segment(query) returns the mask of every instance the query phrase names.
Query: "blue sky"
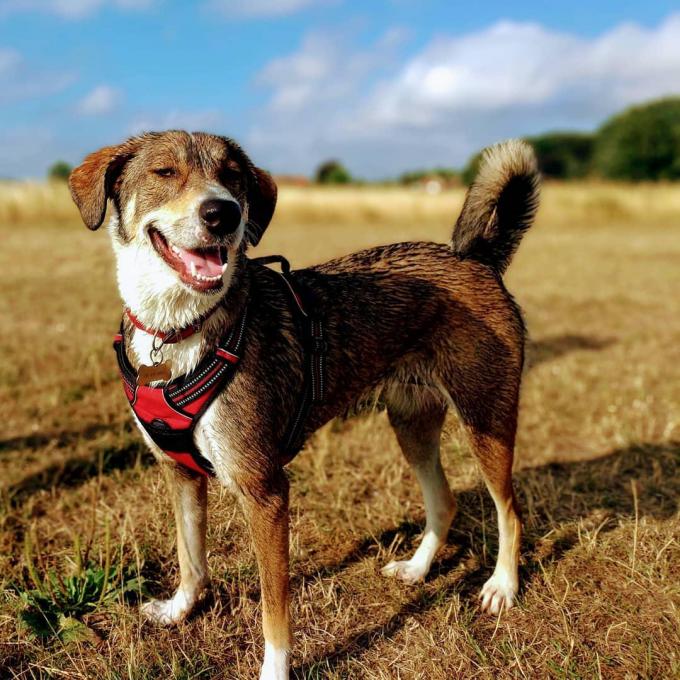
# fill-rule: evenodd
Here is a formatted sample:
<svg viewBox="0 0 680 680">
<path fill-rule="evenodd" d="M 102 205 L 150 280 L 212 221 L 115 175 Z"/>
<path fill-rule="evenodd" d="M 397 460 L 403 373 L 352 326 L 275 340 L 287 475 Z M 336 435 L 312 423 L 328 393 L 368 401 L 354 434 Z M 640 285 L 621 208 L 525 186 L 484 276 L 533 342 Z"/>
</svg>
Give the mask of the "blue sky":
<svg viewBox="0 0 680 680">
<path fill-rule="evenodd" d="M 0 177 L 40 177 L 57 157 L 76 163 L 87 152 L 145 129 L 179 127 L 219 132 L 240 140 L 256 162 L 277 172 L 310 173 L 322 159 L 340 157 L 356 175 L 370 177 L 393 176 L 407 169 L 436 165 L 459 166 L 481 146 L 509 136 L 530 134 L 558 128 L 591 129 L 621 107 L 653 97 L 680 93 L 680 7 L 667 1 L 517 2 L 466 2 L 386 0 L 202 0 L 196 3 L 167 0 L 0 0 Z"/>
</svg>

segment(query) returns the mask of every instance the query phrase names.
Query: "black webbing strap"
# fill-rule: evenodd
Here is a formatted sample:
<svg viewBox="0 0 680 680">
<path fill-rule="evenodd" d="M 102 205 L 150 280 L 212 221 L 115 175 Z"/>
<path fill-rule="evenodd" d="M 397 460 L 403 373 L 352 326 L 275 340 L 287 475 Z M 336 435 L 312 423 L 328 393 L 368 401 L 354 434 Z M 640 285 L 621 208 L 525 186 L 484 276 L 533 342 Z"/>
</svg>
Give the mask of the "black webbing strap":
<svg viewBox="0 0 680 680">
<path fill-rule="evenodd" d="M 304 427 L 312 405 L 322 403 L 324 399 L 326 387 L 326 359 L 327 347 L 322 316 L 311 291 L 302 288 L 291 271 L 289 262 L 282 256 L 274 255 L 253 259 L 252 263 L 264 265 L 279 263 L 281 270 L 277 277 L 283 282 L 285 290 L 292 301 L 292 308 L 301 330 L 305 364 L 304 385 L 295 413 L 282 443 L 282 451 L 288 463 L 304 445 Z"/>
</svg>

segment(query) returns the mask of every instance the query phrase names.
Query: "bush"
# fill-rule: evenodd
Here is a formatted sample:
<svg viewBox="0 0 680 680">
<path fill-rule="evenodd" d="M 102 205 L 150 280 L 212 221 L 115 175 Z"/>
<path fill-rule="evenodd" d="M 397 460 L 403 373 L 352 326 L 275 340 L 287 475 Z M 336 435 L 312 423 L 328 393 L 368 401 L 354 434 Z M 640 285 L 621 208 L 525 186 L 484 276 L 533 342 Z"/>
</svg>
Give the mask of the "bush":
<svg viewBox="0 0 680 680">
<path fill-rule="evenodd" d="M 595 138 L 592 134 L 569 132 L 556 132 L 528 138 L 526 140 L 533 148 L 536 154 L 539 168 L 545 177 L 563 179 L 582 178 L 589 174 L 591 169 Z"/>
<path fill-rule="evenodd" d="M 593 135 L 575 132 L 555 132 L 525 139 L 532 146 L 536 155 L 539 167 L 544 176 L 561 179 L 580 178 L 589 174 L 592 166 L 592 159 L 595 140 Z M 466 185 L 470 185 L 477 174 L 482 154 L 481 150 L 470 158 L 461 173 L 461 178 Z"/>
<path fill-rule="evenodd" d="M 437 167 L 430 169 L 426 169 L 403 172 L 398 178 L 398 182 L 402 184 L 407 185 L 425 181 L 433 178 L 437 178 L 444 182 L 452 182 L 458 178 L 460 173 L 455 169 L 443 167 Z"/>
<path fill-rule="evenodd" d="M 329 160 L 319 166 L 316 173 L 316 181 L 321 184 L 346 184 L 351 182 L 352 178 L 348 170 L 337 160 Z"/>
<path fill-rule="evenodd" d="M 48 171 L 48 177 L 50 180 L 67 181 L 72 170 L 72 166 L 64 161 L 59 160 L 52 164 Z"/>
<path fill-rule="evenodd" d="M 596 172 L 604 177 L 613 179 L 636 180 L 652 180 L 680 178 L 680 98 L 669 98 L 644 105 L 633 107 L 612 118 L 601 127 L 597 137 L 594 163 Z"/>
<path fill-rule="evenodd" d="M 474 180 L 478 172 L 480 163 L 481 162 L 482 152 L 480 151 L 473 155 L 468 161 L 461 172 L 460 177 L 464 184 L 469 186 Z"/>
</svg>

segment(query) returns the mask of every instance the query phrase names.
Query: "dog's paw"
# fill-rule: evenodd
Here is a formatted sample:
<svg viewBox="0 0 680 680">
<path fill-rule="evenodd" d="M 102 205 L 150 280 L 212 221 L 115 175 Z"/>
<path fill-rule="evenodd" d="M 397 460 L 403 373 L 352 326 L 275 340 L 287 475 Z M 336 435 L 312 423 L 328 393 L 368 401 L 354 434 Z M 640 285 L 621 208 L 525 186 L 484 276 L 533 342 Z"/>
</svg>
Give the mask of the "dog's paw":
<svg viewBox="0 0 680 680">
<path fill-rule="evenodd" d="M 382 568 L 381 573 L 386 576 L 395 577 L 410 585 L 423 581 L 428 571 L 428 566 L 412 559 L 405 561 L 392 561 Z"/>
<path fill-rule="evenodd" d="M 265 651 L 264 658 L 260 673 L 259 680 L 288 680 L 289 676 L 289 652 L 285 649 L 278 649 L 265 640 Z"/>
<path fill-rule="evenodd" d="M 514 604 L 518 588 L 516 581 L 508 577 L 505 573 L 499 572 L 492 575 L 483 586 L 479 596 L 481 600 L 481 607 L 482 611 L 497 615 L 503 610 L 509 610 Z"/>
<path fill-rule="evenodd" d="M 146 619 L 162 626 L 170 626 L 175 625 L 182 621 L 189 613 L 191 609 L 191 604 L 183 591 L 177 591 L 171 600 L 152 600 L 146 603 L 141 606 L 141 612 Z"/>
</svg>

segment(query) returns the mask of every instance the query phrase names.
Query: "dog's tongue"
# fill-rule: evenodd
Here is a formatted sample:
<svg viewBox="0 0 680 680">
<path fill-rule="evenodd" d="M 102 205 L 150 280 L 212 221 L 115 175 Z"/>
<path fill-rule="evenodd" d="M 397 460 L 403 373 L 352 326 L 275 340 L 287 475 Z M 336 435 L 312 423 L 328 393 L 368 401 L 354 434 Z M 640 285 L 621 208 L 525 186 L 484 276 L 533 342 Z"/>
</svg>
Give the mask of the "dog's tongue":
<svg viewBox="0 0 680 680">
<path fill-rule="evenodd" d="M 223 264 L 221 248 L 217 247 L 194 250 L 187 250 L 177 247 L 177 253 L 189 272 L 203 275 L 209 277 L 214 277 L 222 274 Z"/>
</svg>

